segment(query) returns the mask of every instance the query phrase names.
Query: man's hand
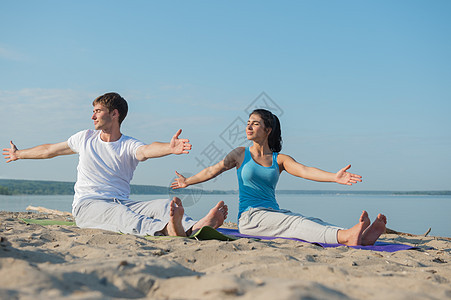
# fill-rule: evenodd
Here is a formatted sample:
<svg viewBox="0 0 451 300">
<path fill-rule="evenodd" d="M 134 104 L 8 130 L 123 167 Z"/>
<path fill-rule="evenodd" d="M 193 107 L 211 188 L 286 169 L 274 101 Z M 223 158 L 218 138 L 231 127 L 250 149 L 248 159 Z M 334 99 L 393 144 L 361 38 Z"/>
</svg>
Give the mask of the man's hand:
<svg viewBox="0 0 451 300">
<path fill-rule="evenodd" d="M 182 131 L 180 128 L 175 135 L 172 138 L 170 142 L 170 147 L 172 155 L 173 154 L 188 154 L 192 147 L 191 143 L 190 145 L 188 139 L 180 139 L 178 138 Z"/>
<path fill-rule="evenodd" d="M 363 181 L 360 179 L 362 178 L 360 175 L 349 173 L 346 171 L 352 166 L 350 165 L 347 166 L 336 173 L 336 179 L 335 181 L 340 184 L 349 185 L 351 185 L 355 183 Z"/>
<path fill-rule="evenodd" d="M 8 163 L 12 161 L 15 161 L 19 159 L 16 153 L 17 153 L 18 149 L 17 148 L 13 143 L 11 140 L 10 143 L 11 148 L 4 148 L 3 151 L 4 151 L 3 154 L 7 160 L 6 163 Z"/>
</svg>

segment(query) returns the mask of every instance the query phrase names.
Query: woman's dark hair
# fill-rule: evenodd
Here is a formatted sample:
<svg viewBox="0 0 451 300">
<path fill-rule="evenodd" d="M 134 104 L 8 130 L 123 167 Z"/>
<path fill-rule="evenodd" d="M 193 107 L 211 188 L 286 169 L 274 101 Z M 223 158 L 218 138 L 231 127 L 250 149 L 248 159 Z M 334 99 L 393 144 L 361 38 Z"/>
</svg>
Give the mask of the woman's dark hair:
<svg viewBox="0 0 451 300">
<path fill-rule="evenodd" d="M 249 115 L 255 114 L 259 115 L 262 119 L 266 128 L 271 128 L 271 132 L 268 137 L 268 143 L 271 151 L 276 152 L 280 152 L 282 148 L 282 144 L 281 129 L 280 123 L 278 117 L 269 111 L 264 109 L 256 109 Z"/>
</svg>

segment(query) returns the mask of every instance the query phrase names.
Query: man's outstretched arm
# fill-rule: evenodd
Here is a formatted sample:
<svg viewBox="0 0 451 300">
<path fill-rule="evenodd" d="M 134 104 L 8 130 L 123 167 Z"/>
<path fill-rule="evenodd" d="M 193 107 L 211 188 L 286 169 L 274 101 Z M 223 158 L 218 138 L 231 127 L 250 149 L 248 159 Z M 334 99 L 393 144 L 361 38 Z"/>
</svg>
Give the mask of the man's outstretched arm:
<svg viewBox="0 0 451 300">
<path fill-rule="evenodd" d="M 155 158 L 165 156 L 171 154 L 188 154 L 192 147 L 188 139 L 179 139 L 179 136 L 183 130 L 179 129 L 176 134 L 172 137 L 171 141 L 168 143 L 155 142 L 151 144 L 142 146 L 143 147 L 138 148 L 136 155 L 138 160 L 143 161 L 147 160 L 149 158 Z"/>
<path fill-rule="evenodd" d="M 31 148 L 22 150 L 18 150 L 11 140 L 10 144 L 11 148 L 4 148 L 3 151 L 4 158 L 7 159 L 7 163 L 21 159 L 45 159 L 52 158 L 58 156 L 63 155 L 76 154 L 72 150 L 68 145 L 66 141 L 64 142 L 53 144 L 45 144 L 41 145 Z"/>
</svg>

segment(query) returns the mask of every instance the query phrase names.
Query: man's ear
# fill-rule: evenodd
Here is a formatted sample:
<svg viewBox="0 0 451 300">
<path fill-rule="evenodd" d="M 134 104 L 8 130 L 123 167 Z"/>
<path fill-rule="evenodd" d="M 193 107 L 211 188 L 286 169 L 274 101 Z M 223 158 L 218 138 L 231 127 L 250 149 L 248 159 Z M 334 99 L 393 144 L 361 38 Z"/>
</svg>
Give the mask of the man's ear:
<svg viewBox="0 0 451 300">
<path fill-rule="evenodd" d="M 116 109 L 114 109 L 112 113 L 112 117 L 116 117 L 119 118 L 119 114 L 120 115 L 118 110 Z"/>
</svg>

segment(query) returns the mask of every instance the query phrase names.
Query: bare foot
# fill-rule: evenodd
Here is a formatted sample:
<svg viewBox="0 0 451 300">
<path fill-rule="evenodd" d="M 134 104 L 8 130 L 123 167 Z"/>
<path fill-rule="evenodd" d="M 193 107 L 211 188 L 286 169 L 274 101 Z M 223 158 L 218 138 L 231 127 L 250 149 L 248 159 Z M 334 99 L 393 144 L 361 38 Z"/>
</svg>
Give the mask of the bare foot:
<svg viewBox="0 0 451 300">
<path fill-rule="evenodd" d="M 359 223 L 358 223 L 354 226 L 352 228 L 345 230 L 339 230 L 337 235 L 338 243 L 350 246 L 361 245 L 362 243 L 362 236 L 364 231 L 370 224 L 371 223 L 367 212 L 363 211 L 359 219 Z"/>
<path fill-rule="evenodd" d="M 193 233 L 205 226 L 209 226 L 215 228 L 215 229 L 221 226 L 226 218 L 227 218 L 228 211 L 228 207 L 224 203 L 224 201 L 219 201 L 216 206 L 212 208 L 206 216 L 200 220 L 193 226 L 192 231 Z"/>
<path fill-rule="evenodd" d="M 182 201 L 178 198 L 174 197 L 170 204 L 170 219 L 166 227 L 168 236 L 186 236 L 185 230 L 184 229 L 182 225 L 182 221 L 184 213 L 184 209 L 182 205 Z"/>
<path fill-rule="evenodd" d="M 362 245 L 373 245 L 377 240 L 379 238 L 381 234 L 385 232 L 387 220 L 385 215 L 379 214 L 374 222 L 363 232 L 362 237 Z"/>
</svg>

